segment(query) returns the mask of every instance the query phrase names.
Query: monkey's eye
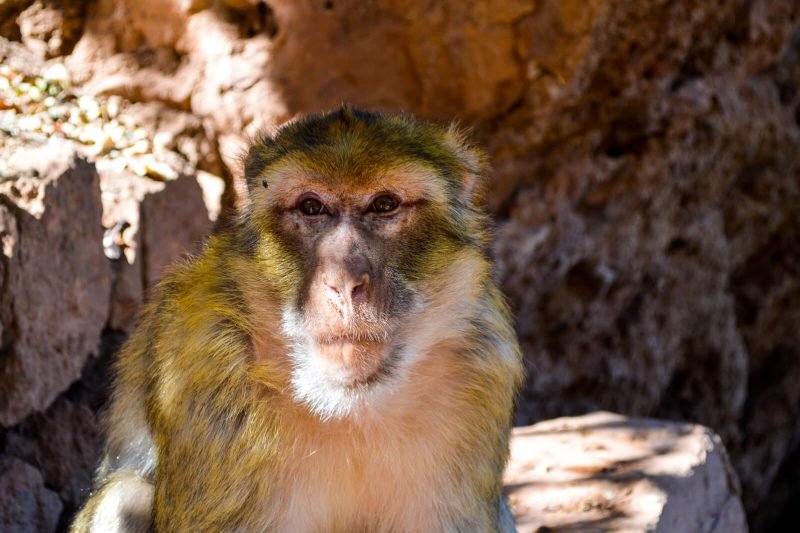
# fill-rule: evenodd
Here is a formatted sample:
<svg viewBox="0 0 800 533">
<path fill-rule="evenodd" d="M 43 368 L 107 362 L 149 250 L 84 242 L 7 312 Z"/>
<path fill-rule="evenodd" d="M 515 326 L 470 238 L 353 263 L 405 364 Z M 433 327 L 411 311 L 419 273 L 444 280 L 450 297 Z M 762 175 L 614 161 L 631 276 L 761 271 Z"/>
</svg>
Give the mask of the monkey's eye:
<svg viewBox="0 0 800 533">
<path fill-rule="evenodd" d="M 368 210 L 378 213 L 389 213 L 397 209 L 400 203 L 396 197 L 389 195 L 382 195 L 373 200 Z"/>
<path fill-rule="evenodd" d="M 310 197 L 304 199 L 300 201 L 297 208 L 301 211 L 301 213 L 307 216 L 315 216 L 326 213 L 324 205 L 320 201 L 315 198 Z"/>
</svg>

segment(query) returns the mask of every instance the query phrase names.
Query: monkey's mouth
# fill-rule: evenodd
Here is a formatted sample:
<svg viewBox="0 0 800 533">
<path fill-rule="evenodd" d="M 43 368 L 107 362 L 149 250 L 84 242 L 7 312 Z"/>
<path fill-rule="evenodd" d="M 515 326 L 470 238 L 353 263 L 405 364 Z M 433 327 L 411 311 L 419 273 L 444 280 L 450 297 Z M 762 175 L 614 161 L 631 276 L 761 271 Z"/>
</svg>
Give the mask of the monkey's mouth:
<svg viewBox="0 0 800 533">
<path fill-rule="evenodd" d="M 344 335 L 336 335 L 315 339 L 316 351 L 324 359 L 326 372 L 331 379 L 342 385 L 349 386 L 373 383 L 386 375 L 391 365 L 387 364 L 391 350 L 389 340 L 376 340 Z"/>
<path fill-rule="evenodd" d="M 318 344 L 323 345 L 359 344 L 360 343 L 368 342 L 367 340 L 357 336 L 343 335 L 332 335 L 330 336 L 325 336 L 315 339 Z"/>
</svg>

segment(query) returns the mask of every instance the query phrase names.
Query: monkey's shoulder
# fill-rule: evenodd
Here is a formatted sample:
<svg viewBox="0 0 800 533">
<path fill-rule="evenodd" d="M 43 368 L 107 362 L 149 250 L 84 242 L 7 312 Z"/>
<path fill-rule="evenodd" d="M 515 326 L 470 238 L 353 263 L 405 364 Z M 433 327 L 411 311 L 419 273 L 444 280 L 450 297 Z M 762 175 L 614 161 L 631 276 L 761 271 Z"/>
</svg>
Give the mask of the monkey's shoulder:
<svg viewBox="0 0 800 533">
<path fill-rule="evenodd" d="M 164 371 L 164 367 L 186 364 L 191 368 L 199 365 L 222 366 L 247 356 L 251 343 L 249 331 L 252 318 L 243 294 L 219 250 L 207 246 L 204 252 L 172 268 L 154 289 L 137 328 L 122 351 L 120 365 L 133 364 L 126 361 L 144 359 L 154 375 Z"/>
</svg>

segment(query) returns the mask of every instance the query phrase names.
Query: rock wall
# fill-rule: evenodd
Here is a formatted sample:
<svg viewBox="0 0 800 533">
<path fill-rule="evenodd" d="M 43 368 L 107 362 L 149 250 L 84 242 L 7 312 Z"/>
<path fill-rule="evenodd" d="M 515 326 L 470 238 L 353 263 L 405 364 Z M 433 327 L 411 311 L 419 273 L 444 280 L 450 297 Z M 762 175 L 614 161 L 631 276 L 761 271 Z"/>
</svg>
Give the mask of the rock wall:
<svg viewBox="0 0 800 533">
<path fill-rule="evenodd" d="M 103 441 L 97 415 L 108 397 L 109 361 L 134 323 L 139 309 L 169 264 L 197 247 L 210 230 L 218 212 L 223 181 L 196 169 L 187 156 L 150 142 L 143 127 L 132 125 L 140 107 L 122 101 L 95 99 L 69 86 L 57 62 L 47 66 L 18 46 L 0 39 L 0 210 L 0 422 L 0 531 L 18 532 L 65 530 L 74 512 L 87 496 Z"/>
<path fill-rule="evenodd" d="M 89 354 L 96 353 L 97 344 L 108 310 L 111 275 L 102 249 L 98 244 L 102 236 L 100 191 L 98 177 L 92 166 L 63 146 L 56 145 L 51 149 L 19 149 L 6 160 L 9 166 L 23 165 L 27 171 L 0 184 L 0 230 L 3 242 L 2 268 L 3 274 L 2 300 L 2 321 L 3 355 L 0 373 L 0 425 L 11 426 L 32 412 L 43 410 L 79 376 Z"/>
<path fill-rule="evenodd" d="M 497 220 L 493 248 L 498 278 L 515 310 L 529 372 L 518 415 L 519 424 L 598 409 L 692 421 L 712 426 L 725 441 L 740 476 L 750 523 L 764 531 L 789 516 L 800 487 L 791 474 L 800 460 L 800 253 L 800 20 L 800 5 L 794 0 L 644 0 L 636 2 L 597 0 L 360 1 L 356 0 L 13 0 L 0 5 L 0 34 L 44 57 L 60 57 L 85 91 L 130 100 L 148 134 L 198 168 L 229 180 L 226 206 L 234 202 L 239 153 L 247 136 L 296 115 L 330 108 L 344 101 L 373 109 L 407 110 L 433 120 L 460 120 L 489 150 L 495 168 L 488 203 Z M 144 278 L 117 273 L 134 285 Z"/>
</svg>

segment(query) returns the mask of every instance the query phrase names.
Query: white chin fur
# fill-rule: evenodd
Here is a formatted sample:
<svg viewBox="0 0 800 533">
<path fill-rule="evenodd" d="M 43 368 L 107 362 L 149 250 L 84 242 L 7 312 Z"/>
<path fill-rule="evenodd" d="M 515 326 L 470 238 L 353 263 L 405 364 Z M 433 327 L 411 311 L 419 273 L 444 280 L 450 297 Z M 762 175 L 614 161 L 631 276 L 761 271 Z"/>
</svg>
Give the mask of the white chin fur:
<svg viewBox="0 0 800 533">
<path fill-rule="evenodd" d="M 282 331 L 292 341 L 289 353 L 293 363 L 291 381 L 293 395 L 296 401 L 304 405 L 313 413 L 323 420 L 357 417 L 366 410 L 376 406 L 381 399 L 391 394 L 393 379 L 388 382 L 378 381 L 367 384 L 363 383 L 353 384 L 346 370 L 338 368 L 316 350 L 314 342 L 304 326 L 302 317 L 294 310 L 286 308 L 283 310 Z"/>
</svg>

